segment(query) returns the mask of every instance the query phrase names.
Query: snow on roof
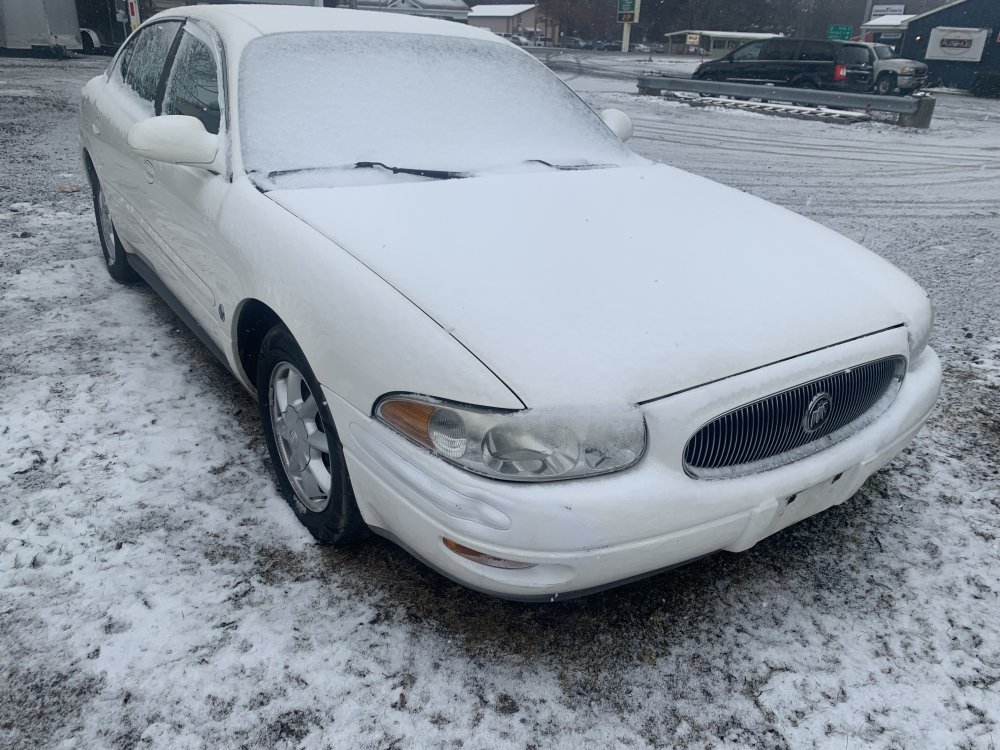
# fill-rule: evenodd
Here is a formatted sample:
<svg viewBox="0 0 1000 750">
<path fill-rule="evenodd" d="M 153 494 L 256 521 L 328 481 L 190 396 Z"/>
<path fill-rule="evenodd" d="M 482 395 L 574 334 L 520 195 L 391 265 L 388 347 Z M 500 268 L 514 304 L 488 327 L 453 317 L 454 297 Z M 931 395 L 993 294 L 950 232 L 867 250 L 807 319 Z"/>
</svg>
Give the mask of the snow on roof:
<svg viewBox="0 0 1000 750">
<path fill-rule="evenodd" d="M 887 15 L 874 18 L 867 22 L 862 24 L 862 28 L 894 28 L 906 25 L 911 19 L 917 16 L 913 14 L 903 15 Z"/>
<path fill-rule="evenodd" d="M 781 34 L 771 33 L 749 32 L 723 31 L 699 30 L 681 30 L 668 33 L 664 36 L 673 36 L 683 34 L 698 34 L 711 37 L 720 38 L 749 39 L 764 39 L 782 35 Z"/>
<path fill-rule="evenodd" d="M 435 9 L 446 10 L 469 11 L 469 6 L 462 0 L 388 0 L 359 0 L 359 6 L 363 4 L 367 6 L 371 5 L 380 8 L 402 9 L 410 5 L 423 9 Z"/>
<path fill-rule="evenodd" d="M 478 5 L 472 6 L 470 13 L 470 17 L 482 18 L 483 17 L 511 17 L 516 16 L 536 8 L 536 4 L 505 4 L 503 5 Z"/>
<path fill-rule="evenodd" d="M 464 0 L 416 0 L 417 4 L 425 8 L 466 10 L 470 8 Z"/>
<path fill-rule="evenodd" d="M 246 41 L 248 28 L 253 30 L 250 36 L 301 31 L 344 31 L 430 34 L 492 40 L 497 40 L 496 36 L 488 31 L 450 21 L 395 13 L 380 13 L 368 11 L 300 6 L 230 5 L 192 5 L 166 11 L 157 15 L 196 17 L 212 21 L 222 32 L 239 33 Z"/>
</svg>

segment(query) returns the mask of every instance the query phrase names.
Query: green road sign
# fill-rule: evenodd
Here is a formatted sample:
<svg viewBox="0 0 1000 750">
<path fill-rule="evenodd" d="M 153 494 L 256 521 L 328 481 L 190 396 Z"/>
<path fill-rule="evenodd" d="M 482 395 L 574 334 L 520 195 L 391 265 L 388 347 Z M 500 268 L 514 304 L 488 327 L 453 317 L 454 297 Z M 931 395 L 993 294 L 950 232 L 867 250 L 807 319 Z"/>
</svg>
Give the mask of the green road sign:
<svg viewBox="0 0 1000 750">
<path fill-rule="evenodd" d="M 853 27 L 850 25 L 829 25 L 827 37 L 832 40 L 850 40 L 853 35 Z"/>
<path fill-rule="evenodd" d="M 636 10 L 636 0 L 618 0 L 618 23 L 633 23 L 638 21 Z"/>
</svg>

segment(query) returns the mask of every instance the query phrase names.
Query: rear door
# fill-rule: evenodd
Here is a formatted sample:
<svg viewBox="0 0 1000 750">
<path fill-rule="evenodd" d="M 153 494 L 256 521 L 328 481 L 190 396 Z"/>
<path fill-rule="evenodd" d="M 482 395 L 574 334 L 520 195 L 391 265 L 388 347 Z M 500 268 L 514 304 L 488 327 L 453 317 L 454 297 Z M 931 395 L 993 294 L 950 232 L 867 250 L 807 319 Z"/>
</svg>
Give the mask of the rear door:
<svg viewBox="0 0 1000 750">
<path fill-rule="evenodd" d="M 797 79 L 791 81 L 793 86 L 806 80 L 820 87 L 827 87 L 834 79 L 834 67 L 836 63 L 837 51 L 832 43 L 819 40 L 804 40 L 801 44 L 798 51 L 799 69 Z"/>
<path fill-rule="evenodd" d="M 762 56 L 759 79 L 763 82 L 778 85 L 787 85 L 798 76 L 800 64 L 797 60 L 799 40 L 780 38 L 772 38 L 766 42 Z"/>
</svg>

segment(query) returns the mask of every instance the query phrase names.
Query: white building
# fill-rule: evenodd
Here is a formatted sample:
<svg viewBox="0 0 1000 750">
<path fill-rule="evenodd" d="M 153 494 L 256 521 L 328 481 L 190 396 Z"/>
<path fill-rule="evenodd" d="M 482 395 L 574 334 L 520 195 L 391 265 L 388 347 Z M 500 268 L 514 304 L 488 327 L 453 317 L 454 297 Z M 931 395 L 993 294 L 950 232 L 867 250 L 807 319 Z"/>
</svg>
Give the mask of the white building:
<svg viewBox="0 0 1000 750">
<path fill-rule="evenodd" d="M 404 13 L 410 15 L 424 16 L 445 19 L 464 23 L 468 21 L 470 10 L 469 6 L 462 0 L 357 0 L 356 7 L 361 10 L 369 10 Z M 341 5 L 348 5 L 342 0 Z"/>
<path fill-rule="evenodd" d="M 536 4 L 504 4 L 490 5 L 481 4 L 472 6 L 468 20 L 468 24 L 493 31 L 498 34 L 515 34 L 522 35 L 534 41 L 559 39 L 558 24 L 544 17 Z"/>
</svg>

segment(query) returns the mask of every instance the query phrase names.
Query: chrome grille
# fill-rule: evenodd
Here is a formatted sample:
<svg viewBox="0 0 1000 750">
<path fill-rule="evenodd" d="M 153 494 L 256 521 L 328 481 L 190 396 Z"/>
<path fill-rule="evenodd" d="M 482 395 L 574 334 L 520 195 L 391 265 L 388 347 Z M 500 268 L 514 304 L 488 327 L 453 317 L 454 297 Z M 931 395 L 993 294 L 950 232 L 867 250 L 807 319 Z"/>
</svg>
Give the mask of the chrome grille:
<svg viewBox="0 0 1000 750">
<path fill-rule="evenodd" d="M 739 407 L 708 422 L 691 437 L 684 450 L 684 463 L 687 473 L 700 478 L 722 478 L 773 468 L 816 452 L 846 437 L 874 420 L 892 401 L 905 373 L 904 357 L 894 356 L 862 364 L 794 387 Z"/>
</svg>

